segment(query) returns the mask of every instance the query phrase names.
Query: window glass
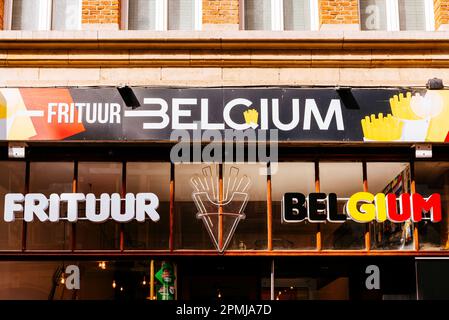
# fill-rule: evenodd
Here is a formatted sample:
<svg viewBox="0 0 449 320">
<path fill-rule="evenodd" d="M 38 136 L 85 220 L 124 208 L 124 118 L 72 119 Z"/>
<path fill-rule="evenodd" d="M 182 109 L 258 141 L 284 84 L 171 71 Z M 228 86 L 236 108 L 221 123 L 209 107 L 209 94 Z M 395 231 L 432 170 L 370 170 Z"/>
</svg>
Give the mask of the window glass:
<svg viewBox="0 0 449 320">
<path fill-rule="evenodd" d="M 349 197 L 355 193 L 363 191 L 362 163 L 355 162 L 319 163 L 320 189 L 321 193 L 336 193 L 338 198 L 337 204 L 339 213 L 344 213 L 344 207 Z M 323 249 L 362 249 L 365 247 L 364 238 L 366 224 L 362 223 L 358 223 L 348 219 L 345 223 L 320 223 L 322 238 L 322 243 Z"/>
<path fill-rule="evenodd" d="M 233 214 L 238 213 L 240 201 L 241 203 L 239 192 L 241 192 L 248 195 L 248 201 L 243 211 L 244 219 L 240 219 L 228 247 L 231 250 L 267 250 L 267 176 L 260 173 L 260 170 L 266 170 L 266 165 L 261 163 L 255 164 L 230 163 L 223 166 L 223 182 L 225 198 L 232 199 L 229 205 L 224 206 L 224 212 Z M 230 216 L 225 219 L 224 232 L 224 237 L 229 232 L 231 224 L 236 220 Z M 249 187 L 245 189 L 245 181 L 249 181 Z M 237 185 L 237 187 L 232 186 Z"/>
<path fill-rule="evenodd" d="M 125 244 L 125 249 L 169 249 L 169 210 L 170 188 L 170 163 L 137 163 L 129 162 L 127 164 L 126 191 L 134 194 L 151 192 L 157 195 L 159 199 L 159 206 L 157 210 L 161 219 L 157 222 L 153 222 L 148 216 L 144 223 L 140 222 L 134 220 L 125 224 L 125 232 L 124 236 Z"/>
<path fill-rule="evenodd" d="M 284 0 L 283 4 L 284 16 L 284 30 L 310 30 L 310 0 Z"/>
<path fill-rule="evenodd" d="M 16 213 L 16 221 L 8 223 L 4 221 L 4 198 L 7 193 L 23 193 L 25 185 L 25 162 L 0 161 L 0 210 L 1 214 L 0 223 L 0 250 L 21 250 L 21 241 L 23 217 L 23 213 Z"/>
<path fill-rule="evenodd" d="M 39 30 L 39 14 L 41 6 L 44 4 L 45 0 L 13 0 L 12 15 L 11 30 Z"/>
<path fill-rule="evenodd" d="M 122 185 L 122 163 L 92 162 L 80 162 L 78 166 L 78 192 L 83 193 L 94 193 L 98 200 L 102 193 L 112 194 L 113 193 L 121 193 Z M 84 220 L 85 216 L 85 210 L 81 207 L 81 214 L 76 226 L 77 230 L 77 240 L 76 249 L 82 250 L 119 249 L 120 229 L 120 224 L 112 220 L 102 223 L 94 223 L 90 221 Z M 99 210 L 99 202 L 97 202 L 97 210 Z"/>
<path fill-rule="evenodd" d="M 150 296 L 150 288 L 151 284 L 150 277 L 151 263 L 155 273 L 162 269 L 168 270 L 167 274 L 172 276 L 173 282 L 168 285 L 169 298 L 176 299 L 177 293 L 175 289 L 177 280 L 176 265 L 172 262 L 156 260 L 127 260 L 120 261 L 0 261 L 0 300 L 125 300 L 161 300 L 164 292 L 159 281 L 154 277 L 154 297 Z M 67 290 L 64 280 L 69 276 L 65 272 L 67 265 L 74 265 L 79 268 L 80 284 L 80 290 Z"/>
<path fill-rule="evenodd" d="M 128 29 L 133 30 L 155 30 L 156 6 L 156 0 L 132 0 L 127 2 L 129 3 L 128 11 Z"/>
<path fill-rule="evenodd" d="M 368 191 L 373 194 L 380 193 L 388 194 L 393 192 L 398 197 L 404 193 L 410 193 L 410 167 L 408 163 L 367 163 Z M 391 250 L 400 249 L 409 250 L 413 249 L 413 224 L 410 220 L 404 223 L 393 223 L 388 220 L 382 223 L 374 222 L 370 223 L 371 249 L 384 249 Z"/>
<path fill-rule="evenodd" d="M 194 25 L 195 9 L 194 0 L 169 0 L 168 3 L 168 30 L 194 30 Z"/>
<path fill-rule="evenodd" d="M 360 12 L 361 30 L 387 30 L 387 5 L 386 0 L 360 0 Z"/>
<path fill-rule="evenodd" d="M 30 165 L 30 180 L 29 193 L 40 193 L 45 194 L 48 198 L 53 192 L 59 195 L 62 193 L 72 193 L 72 188 L 74 165 L 72 162 L 32 162 Z M 67 206 L 61 203 L 60 214 L 60 218 L 63 218 L 58 222 L 42 222 L 36 218 L 33 222 L 27 223 L 27 249 L 34 250 L 59 250 L 70 249 L 71 227 L 71 223 L 65 220 L 67 216 Z"/>
<path fill-rule="evenodd" d="M 449 249 L 449 239 L 448 235 L 449 225 L 448 213 L 449 203 L 449 162 L 415 162 L 415 178 L 416 192 L 420 194 L 424 197 L 429 196 L 434 193 L 438 193 L 441 195 L 442 215 L 442 221 L 438 223 L 434 223 L 427 219 L 423 219 L 418 225 L 420 250 L 445 250 Z"/>
<path fill-rule="evenodd" d="M 271 0 L 244 0 L 245 25 L 245 29 L 250 30 L 271 30 L 271 18 L 272 20 L 271 11 Z"/>
<path fill-rule="evenodd" d="M 425 0 L 399 0 L 399 22 L 400 30 L 426 30 L 425 4 Z"/>
<path fill-rule="evenodd" d="M 287 223 L 281 221 L 282 199 L 285 193 L 290 192 L 296 192 L 304 194 L 306 196 L 311 193 L 315 192 L 315 176 L 314 163 L 278 163 L 278 169 L 276 173 L 272 173 L 271 179 L 272 183 L 273 224 L 273 249 L 278 249 L 282 250 L 289 249 L 316 249 L 316 236 L 317 228 L 316 224 L 308 222 L 308 220 L 298 223 Z"/>
<path fill-rule="evenodd" d="M 174 233 L 175 238 L 174 240 L 175 248 L 180 249 L 208 249 L 213 250 L 215 248 L 206 228 L 198 214 L 198 210 L 192 196 L 194 189 L 191 183 L 191 179 L 198 175 L 206 180 L 211 192 L 216 192 L 218 184 L 218 166 L 213 165 L 193 164 L 175 164 L 175 209 L 174 224 L 175 222 Z M 210 209 L 209 201 L 205 200 L 206 203 Z"/>
<path fill-rule="evenodd" d="M 81 0 L 57 0 L 53 1 L 52 22 L 52 30 L 75 30 L 80 29 L 81 17 Z"/>
</svg>

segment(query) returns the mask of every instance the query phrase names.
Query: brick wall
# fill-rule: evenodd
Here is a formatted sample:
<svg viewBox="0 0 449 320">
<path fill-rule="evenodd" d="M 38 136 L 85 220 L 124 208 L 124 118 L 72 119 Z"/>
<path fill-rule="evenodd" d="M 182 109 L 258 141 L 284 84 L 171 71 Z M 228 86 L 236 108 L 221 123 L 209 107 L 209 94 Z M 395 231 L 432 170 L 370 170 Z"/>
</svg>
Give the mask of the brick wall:
<svg viewBox="0 0 449 320">
<path fill-rule="evenodd" d="M 448 25 L 449 23 L 449 0 L 434 0 L 435 20 L 435 29 L 437 30 L 443 25 Z"/>
<path fill-rule="evenodd" d="M 120 24 L 120 0 L 82 0 L 82 24 Z"/>
<path fill-rule="evenodd" d="M 320 20 L 321 24 L 359 24 L 358 4 L 358 0 L 319 0 L 320 10 Z"/>
<path fill-rule="evenodd" d="M 203 24 L 239 24 L 239 0 L 203 0 L 202 4 L 203 8 L 203 13 L 202 17 L 203 21 Z"/>
</svg>

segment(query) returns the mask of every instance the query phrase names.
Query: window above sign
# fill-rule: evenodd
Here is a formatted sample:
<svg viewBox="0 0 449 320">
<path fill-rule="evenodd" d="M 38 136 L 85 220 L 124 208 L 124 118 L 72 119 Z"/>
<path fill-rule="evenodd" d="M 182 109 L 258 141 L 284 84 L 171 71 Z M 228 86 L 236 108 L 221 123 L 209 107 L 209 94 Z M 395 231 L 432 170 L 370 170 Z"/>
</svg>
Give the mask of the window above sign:
<svg viewBox="0 0 449 320">
<path fill-rule="evenodd" d="M 81 12 L 82 0 L 5 0 L 5 29 L 10 30 L 81 30 Z"/>
<path fill-rule="evenodd" d="M 435 27 L 434 16 L 434 7 L 433 0 L 360 0 L 360 12 L 361 30 L 374 31 L 380 30 L 391 31 L 434 31 Z"/>
<path fill-rule="evenodd" d="M 201 30 L 202 20 L 202 0 L 197 0 L 122 0 L 122 29 L 129 30 L 153 30 L 157 31 L 176 30 Z"/>
<path fill-rule="evenodd" d="M 319 30 L 319 19 L 318 0 L 312 0 L 242 0 L 241 3 L 243 9 L 242 22 L 242 29 L 249 30 L 271 30 L 275 31 L 290 30 Z"/>
</svg>

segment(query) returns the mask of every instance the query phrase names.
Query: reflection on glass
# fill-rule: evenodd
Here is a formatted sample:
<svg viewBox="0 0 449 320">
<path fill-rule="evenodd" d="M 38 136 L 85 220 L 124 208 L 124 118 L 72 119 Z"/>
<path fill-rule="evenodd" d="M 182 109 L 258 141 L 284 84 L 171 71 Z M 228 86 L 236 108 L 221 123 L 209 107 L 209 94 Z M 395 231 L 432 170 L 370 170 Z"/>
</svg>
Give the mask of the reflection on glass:
<svg viewBox="0 0 449 320">
<path fill-rule="evenodd" d="M 175 237 L 174 242 L 176 249 L 215 249 L 215 248 L 203 222 L 197 216 L 198 210 L 192 198 L 192 194 L 194 190 L 190 180 L 196 175 L 203 175 L 203 169 L 208 165 L 200 164 L 175 164 L 175 214 L 174 219 L 175 223 L 174 232 Z M 217 191 L 218 181 L 218 173 L 211 176 L 209 175 L 207 180 L 211 189 L 213 186 Z M 212 165 L 214 172 L 218 172 L 218 166 Z"/>
<path fill-rule="evenodd" d="M 362 163 L 355 162 L 351 163 L 350 162 L 344 163 L 341 162 L 337 163 L 319 163 L 320 189 L 321 193 L 336 193 L 339 198 L 343 198 L 337 202 L 339 213 L 344 213 L 344 206 L 350 196 L 358 192 L 363 191 L 363 184 Z M 323 249 L 363 249 L 365 246 L 364 240 L 365 228 L 365 224 L 355 222 L 350 219 L 343 223 L 330 223 L 328 222 L 320 224 L 321 228 Z"/>
<path fill-rule="evenodd" d="M 20 213 L 16 213 L 16 221 L 8 223 L 3 220 L 4 212 L 3 213 L 4 204 L 4 198 L 7 193 L 24 193 L 25 175 L 25 162 L 0 161 L 0 211 L 1 215 L 0 222 L 0 250 L 17 250 L 21 249 L 22 217 L 24 216 Z"/>
<path fill-rule="evenodd" d="M 360 0 L 360 12 L 361 30 L 387 30 L 387 5 L 386 0 Z"/>
<path fill-rule="evenodd" d="M 156 300 L 161 298 L 165 290 L 155 276 L 153 290 L 154 296 L 150 295 L 151 290 L 150 271 L 150 260 L 124 260 L 122 261 L 104 261 L 104 268 L 99 267 L 99 261 L 52 261 L 44 262 L 4 261 L 0 262 L 0 300 L 118 300 Z M 68 276 L 65 272 L 67 265 L 74 265 L 80 268 L 80 290 L 68 290 L 65 286 L 65 280 Z M 155 275 L 161 270 L 163 265 L 167 267 L 167 261 L 153 261 Z M 164 271 L 161 276 L 171 275 L 176 282 L 176 268 L 173 263 L 169 263 L 171 273 Z M 169 298 L 176 299 L 175 282 L 170 287 L 171 293 Z"/>
<path fill-rule="evenodd" d="M 272 19 L 271 14 L 271 0 L 244 0 L 245 24 L 245 30 L 271 30 L 271 23 Z"/>
<path fill-rule="evenodd" d="M 410 167 L 408 163 L 367 163 L 368 191 L 374 194 L 379 193 L 389 194 L 387 193 L 394 193 L 398 198 L 401 194 L 410 192 Z M 389 250 L 396 249 L 401 249 L 408 250 L 413 249 L 413 224 L 410 220 L 404 223 L 393 223 L 388 220 L 382 223 L 372 222 L 370 225 L 371 249 L 385 249 Z"/>
<path fill-rule="evenodd" d="M 283 4 L 284 16 L 284 30 L 310 30 L 310 0 L 284 0 Z"/>
<path fill-rule="evenodd" d="M 434 223 L 428 219 L 423 219 L 418 225 L 420 250 L 445 250 L 449 249 L 449 240 L 448 235 L 449 231 L 449 220 L 448 216 L 449 208 L 449 162 L 415 162 L 415 176 L 416 192 L 425 197 L 437 192 L 441 195 L 442 215 L 442 221 L 438 223 Z"/>
<path fill-rule="evenodd" d="M 398 7 L 399 5 L 399 18 L 400 30 L 426 30 L 425 4 L 425 0 L 399 0 Z"/>
<path fill-rule="evenodd" d="M 127 163 L 126 192 L 135 193 L 155 193 L 159 199 L 159 206 L 157 210 L 160 216 L 160 220 L 156 223 L 147 217 L 145 223 L 139 222 L 134 220 L 125 224 L 124 245 L 126 249 L 169 249 L 169 214 L 170 184 L 170 163 L 132 163 Z"/>
<path fill-rule="evenodd" d="M 42 193 L 49 197 L 51 193 L 59 194 L 72 192 L 72 186 L 74 167 L 73 162 L 32 162 L 30 165 L 30 193 Z M 35 221 L 27 224 L 27 249 L 34 250 L 59 250 L 70 249 L 70 241 L 71 223 L 61 219 L 59 222 L 42 222 L 37 219 Z M 67 206 L 61 205 L 60 218 L 67 218 Z"/>
<path fill-rule="evenodd" d="M 78 166 L 78 192 L 83 193 L 94 193 L 98 199 L 102 193 L 120 193 L 122 185 L 122 163 L 92 162 L 80 162 Z M 76 248 L 82 250 L 119 249 L 120 224 L 112 220 L 102 223 L 93 223 L 82 219 L 86 216 L 84 208 L 80 208 L 80 219 L 77 223 L 77 241 Z M 99 203 L 97 203 L 97 210 L 99 210 Z"/>
<path fill-rule="evenodd" d="M 233 250 L 263 250 L 267 249 L 267 191 L 267 175 L 261 174 L 260 170 L 266 169 L 266 164 L 261 163 L 255 164 L 250 164 L 231 163 L 223 165 L 223 179 L 224 189 L 226 190 L 228 185 L 228 181 L 233 181 L 232 175 L 235 174 L 242 179 L 249 178 L 250 183 L 249 187 L 245 193 L 248 194 L 248 202 L 244 211 L 245 215 L 245 219 L 241 220 L 235 230 L 234 235 L 229 244 L 228 249 Z"/>
<path fill-rule="evenodd" d="M 286 249 L 316 249 L 316 236 L 317 228 L 316 224 L 311 223 L 306 220 L 299 223 L 286 223 L 281 221 L 281 202 L 284 194 L 288 192 L 297 192 L 306 195 L 315 192 L 315 176 L 314 163 L 299 163 L 279 163 L 277 172 L 272 175 L 272 179 L 273 227 L 273 249 L 285 250 Z"/>
</svg>

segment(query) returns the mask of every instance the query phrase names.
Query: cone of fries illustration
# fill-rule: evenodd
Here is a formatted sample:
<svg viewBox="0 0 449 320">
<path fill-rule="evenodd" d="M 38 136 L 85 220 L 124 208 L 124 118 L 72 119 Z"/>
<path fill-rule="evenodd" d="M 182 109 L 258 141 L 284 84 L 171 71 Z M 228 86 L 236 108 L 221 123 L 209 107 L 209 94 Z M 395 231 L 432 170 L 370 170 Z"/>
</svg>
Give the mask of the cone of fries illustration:
<svg viewBox="0 0 449 320">
<path fill-rule="evenodd" d="M 240 221 L 245 219 L 244 210 L 249 198 L 248 192 L 251 182 L 248 176 L 244 175 L 239 175 L 239 169 L 233 166 L 223 174 L 223 178 L 221 184 L 220 182 L 217 165 L 204 167 L 201 175 L 197 174 L 192 177 L 190 181 L 194 190 L 192 197 L 198 211 L 197 218 L 202 220 L 213 242 L 215 247 L 219 252 L 223 252 L 228 245 Z"/>
<path fill-rule="evenodd" d="M 449 108 L 444 106 L 449 105 L 449 96 L 446 91 L 442 90 L 437 91 L 427 91 L 423 97 L 418 93 L 413 96 L 411 92 L 407 92 L 405 96 L 401 93 L 390 98 L 391 114 L 384 115 L 380 113 L 377 117 L 373 114 L 362 119 L 361 123 L 365 141 L 410 141 L 414 142 L 435 141 L 444 141 L 448 132 L 448 125 L 447 120 L 449 117 Z"/>
</svg>

